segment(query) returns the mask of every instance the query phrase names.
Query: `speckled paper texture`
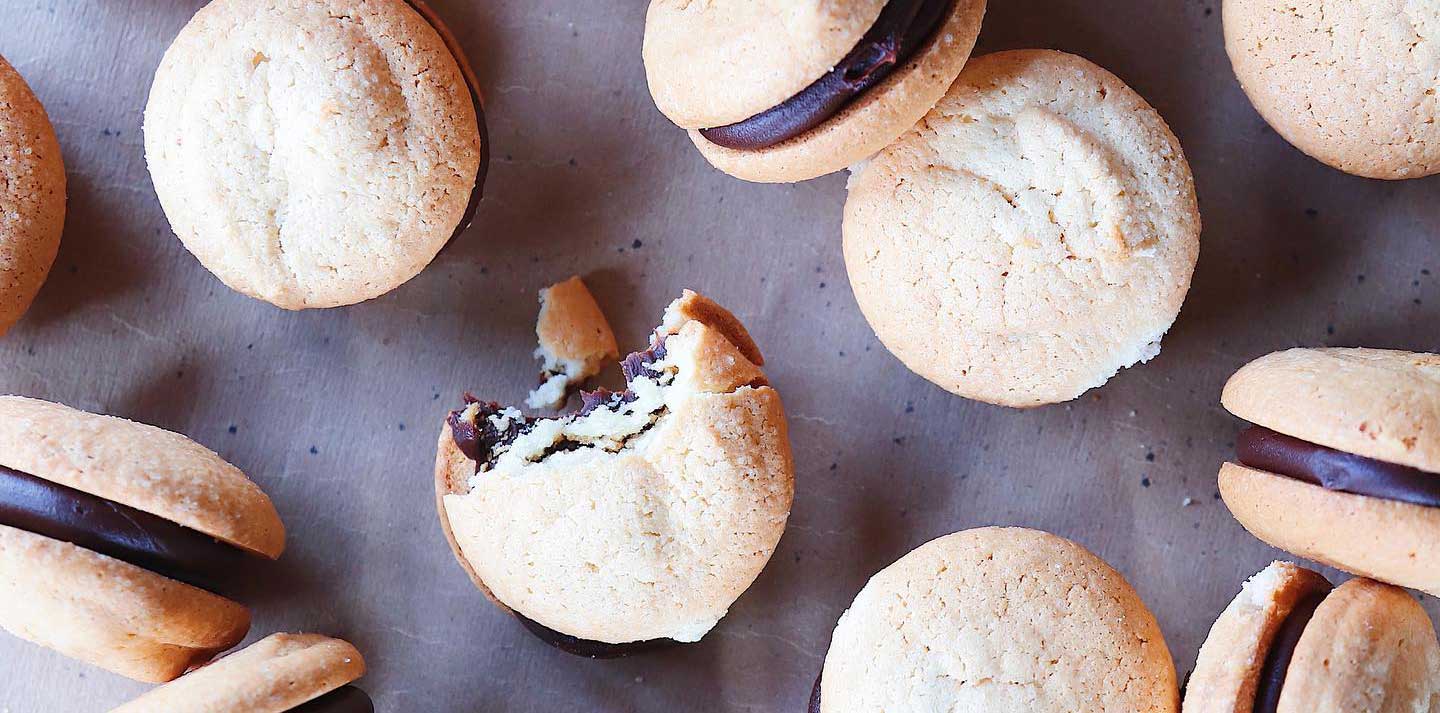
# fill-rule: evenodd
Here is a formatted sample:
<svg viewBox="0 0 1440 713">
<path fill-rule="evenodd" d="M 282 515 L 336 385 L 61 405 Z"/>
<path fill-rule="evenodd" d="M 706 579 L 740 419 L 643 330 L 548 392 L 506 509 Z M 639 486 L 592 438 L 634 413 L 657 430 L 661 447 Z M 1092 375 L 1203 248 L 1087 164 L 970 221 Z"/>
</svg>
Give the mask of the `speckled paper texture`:
<svg viewBox="0 0 1440 713">
<path fill-rule="evenodd" d="M 355 307 L 290 314 L 233 293 L 204 270 L 171 233 L 145 170 L 140 126 L 150 79 L 167 44 L 201 3 L 194 0 L 8 0 L 0 5 L 0 50 L 28 80 L 53 116 L 71 181 L 68 225 L 53 274 L 21 326 L 0 341 L 0 389 L 145 421 L 190 435 L 240 466 L 272 495 L 291 533 L 283 559 L 237 578 L 228 591 L 255 610 L 251 641 L 278 630 L 312 630 L 347 637 L 368 657 L 372 672 L 361 682 L 383 711 L 802 712 L 837 618 L 871 574 L 932 537 L 983 524 L 1042 527 L 1082 542 L 1124 572 L 1156 613 L 1183 677 L 1213 620 L 1248 576 L 1282 555 L 1248 536 L 1217 499 L 1215 477 L 1240 425 L 1217 405 L 1225 377 L 1254 356 L 1293 345 L 1360 345 L 1440 351 L 1436 179 L 1391 184 L 1348 177 L 1305 158 L 1268 129 L 1240 92 L 1223 51 L 1218 1 L 996 0 L 984 24 L 979 51 L 1038 46 L 1074 51 L 1117 73 L 1155 106 L 1179 135 L 1194 169 L 1205 227 L 1194 288 L 1159 357 L 1070 404 L 1020 412 L 958 400 L 907 372 L 873 337 L 850 294 L 840 254 L 845 175 L 789 186 L 748 185 L 713 171 L 651 104 L 640 59 L 645 1 L 433 2 L 467 49 L 486 92 L 494 161 L 477 222 L 417 278 L 387 296 Z M 434 516 L 431 471 L 439 422 L 464 391 L 519 403 L 535 383 L 534 334 L 538 288 L 574 273 L 584 274 L 625 348 L 639 346 L 669 300 L 689 286 L 733 308 L 756 336 L 790 415 L 799 487 L 789 529 L 768 569 L 704 642 L 660 655 L 607 663 L 575 659 L 542 645 L 480 596 L 453 560 Z M 0 712 L 104 711 L 146 688 L 0 634 Z"/>
</svg>

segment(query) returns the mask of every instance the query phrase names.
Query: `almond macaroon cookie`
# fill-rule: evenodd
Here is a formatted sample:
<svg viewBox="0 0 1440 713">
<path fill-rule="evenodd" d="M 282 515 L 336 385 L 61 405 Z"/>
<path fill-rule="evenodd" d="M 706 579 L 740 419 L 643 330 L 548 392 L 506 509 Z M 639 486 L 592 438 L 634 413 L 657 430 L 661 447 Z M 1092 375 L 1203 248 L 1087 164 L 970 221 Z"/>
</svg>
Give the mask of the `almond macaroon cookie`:
<svg viewBox="0 0 1440 713">
<path fill-rule="evenodd" d="M 316 634 L 281 634 L 272 635 L 112 710 L 111 713 L 239 713 L 374 713 L 374 703 L 363 690 L 350 684 L 365 675 L 366 663 L 355 647 L 346 641 Z"/>
<path fill-rule="evenodd" d="M 845 264 L 858 305 L 883 344 L 911 370 L 954 394 L 995 404 L 1024 407 L 1067 401 L 1105 382 L 1120 369 L 1154 357 L 1183 303 L 1197 259 L 1201 226 L 1190 168 L 1174 135 L 1153 108 L 1115 76 L 1078 56 L 1052 51 L 1022 49 L 972 59 L 944 99 L 916 127 L 857 170 L 851 180 L 843 220 Z"/>
<path fill-rule="evenodd" d="M 66 203 L 66 179 L 60 148 L 52 125 L 42 105 L 21 76 L 4 58 L 0 56 L 0 336 L 8 331 L 27 310 L 46 278 L 57 253 L 63 227 Z"/>
<path fill-rule="evenodd" d="M 1364 0 L 1336 3 L 1319 0 L 1224 0 L 1223 15 L 1226 48 L 1240 84 L 1262 117 L 1285 139 L 1305 153 L 1330 166 L 1354 175 L 1382 179 L 1401 179 L 1425 176 L 1440 171 L 1440 126 L 1435 121 L 1440 108 L 1440 50 L 1432 36 L 1440 21 L 1440 2 L 1422 1 Z"/>
<path fill-rule="evenodd" d="M 58 404 L 14 396 L 0 396 L 0 628 L 80 660 L 141 681 L 165 682 L 241 642 L 250 625 L 249 611 L 240 604 L 208 591 L 259 560 L 278 558 L 284 547 L 284 528 L 269 498 L 237 468 L 182 435 L 121 419 L 82 412 Z"/>
<path fill-rule="evenodd" d="M 1271 545 L 1345 571 L 1440 596 L 1440 355 L 1371 349 L 1291 349 L 1261 357 L 1236 372 L 1224 387 L 1222 403 L 1233 414 L 1253 424 L 1236 438 L 1236 462 L 1224 463 L 1219 474 L 1220 493 L 1232 513 L 1248 531 Z"/>
<path fill-rule="evenodd" d="M 656 105 L 671 121 L 688 131 L 693 142 L 712 165 L 736 177 L 757 182 L 796 182 L 838 171 L 870 157 L 914 125 L 940 99 L 971 55 L 985 9 L 985 0 L 724 0 L 714 1 L 652 0 L 647 14 L 643 53 L 648 83 Z"/>
<path fill-rule="evenodd" d="M 1077 544 L 1054 535 L 1029 529 L 992 527 L 965 531 L 930 541 L 874 576 L 839 620 L 809 707 L 815 713 L 986 711 L 990 713 L 1175 713 L 1180 707 L 1176 671 L 1156 620 L 1123 577 L 1099 558 Z"/>
<path fill-rule="evenodd" d="M 1440 708 L 1440 648 L 1432 622 L 1415 598 L 1399 588 L 1366 579 L 1355 579 L 1334 588 L 1323 576 L 1289 563 L 1276 562 L 1250 579 L 1217 620 L 1199 654 L 1186 688 L 1184 713 L 1432 713 Z"/>
<path fill-rule="evenodd" d="M 559 418 L 533 418 L 511 408 L 472 399 L 448 416 L 440 435 L 436 468 L 438 508 L 442 526 L 462 566 L 489 598 L 516 616 L 532 633 L 570 653 L 592 657 L 622 656 L 672 644 L 697 641 L 715 626 L 766 565 L 782 536 L 793 498 L 794 468 L 782 404 L 761 369 L 763 358 L 739 320 L 712 301 L 688 291 L 669 307 L 647 350 L 629 355 L 623 363 L 628 389 L 582 393 L 583 409 Z"/>
<path fill-rule="evenodd" d="M 216 0 L 198 12 L 167 51 L 157 71 L 145 113 L 146 157 L 159 199 L 176 234 L 203 265 L 233 289 L 289 310 L 350 305 L 385 294 L 418 274 L 467 221 L 484 179 L 483 113 L 461 53 L 448 36 L 405 0 Z"/>
</svg>

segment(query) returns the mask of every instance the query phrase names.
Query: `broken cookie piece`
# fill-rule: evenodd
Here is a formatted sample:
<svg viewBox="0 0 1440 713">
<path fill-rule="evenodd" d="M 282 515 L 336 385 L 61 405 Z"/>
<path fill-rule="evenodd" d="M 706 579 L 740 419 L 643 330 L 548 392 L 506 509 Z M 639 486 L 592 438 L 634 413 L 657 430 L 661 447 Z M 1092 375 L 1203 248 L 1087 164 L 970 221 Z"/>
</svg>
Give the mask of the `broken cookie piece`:
<svg viewBox="0 0 1440 713">
<path fill-rule="evenodd" d="M 606 361 L 618 358 L 619 352 L 614 334 L 594 298 L 578 275 L 540 291 L 541 308 L 536 329 L 539 344 L 534 356 L 543 360 L 540 386 L 530 393 L 526 403 L 531 409 L 558 408 L 563 405 L 571 389 L 598 373 Z"/>
<path fill-rule="evenodd" d="M 739 320 L 713 302 L 689 291 L 671 306 L 647 347 L 622 361 L 627 389 L 582 393 L 582 408 L 557 418 L 540 418 L 468 396 L 463 407 L 448 414 L 439 440 L 436 469 L 437 504 L 441 522 L 458 560 L 482 591 L 542 639 L 569 652 L 592 657 L 622 656 L 668 644 L 697 641 L 715 625 L 767 564 L 785 527 L 793 497 L 794 469 L 782 404 L 760 368 L 762 356 Z"/>
</svg>

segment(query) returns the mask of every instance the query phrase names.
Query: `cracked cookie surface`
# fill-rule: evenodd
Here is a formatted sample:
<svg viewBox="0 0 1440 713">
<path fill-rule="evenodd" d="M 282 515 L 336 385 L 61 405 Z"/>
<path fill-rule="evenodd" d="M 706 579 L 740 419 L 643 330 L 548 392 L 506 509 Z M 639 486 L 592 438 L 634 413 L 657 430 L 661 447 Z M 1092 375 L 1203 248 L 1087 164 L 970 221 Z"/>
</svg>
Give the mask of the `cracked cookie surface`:
<svg viewBox="0 0 1440 713">
<path fill-rule="evenodd" d="M 171 46 L 157 71 L 145 117 L 146 156 L 159 198 L 177 235 L 207 268 L 233 289 L 288 309 L 341 306 L 383 295 L 419 273 L 452 236 L 469 202 L 480 165 L 480 137 L 474 105 L 459 66 L 436 30 L 402 0 L 265 0 L 261 2 L 218 0 L 200 10 Z"/>
<path fill-rule="evenodd" d="M 1177 140 L 1157 113 L 1119 79 L 1082 58 L 1054 51 L 1013 51 L 973 59 L 944 99 L 912 130 L 855 172 L 844 217 L 844 255 L 857 302 L 882 342 L 913 371 L 956 394 L 998 404 L 1024 407 L 1069 400 L 1104 382 L 1122 368 L 1155 356 L 1187 293 L 1198 252 L 1200 226 L 1191 173 Z"/>
<path fill-rule="evenodd" d="M 1237 78 L 1259 113 L 1280 135 L 1303 152 L 1346 173 L 1381 179 L 1415 178 L 1440 172 L 1440 126 L 1435 122 L 1440 106 L 1440 4 L 1425 1 L 1371 0 L 1338 3 L 1321 0 L 1226 0 L 1222 6 L 1226 47 Z"/>
<path fill-rule="evenodd" d="M 871 578 L 835 628 L 821 681 L 820 713 L 868 713 L 884 711 L 954 711 L 1108 713 L 1170 713 L 1178 710 L 1179 696 L 1174 665 L 1155 619 L 1121 575 L 1083 547 L 1048 533 L 1019 528 L 981 528 L 945 536 L 922 546 Z"/>
<path fill-rule="evenodd" d="M 57 253 L 63 227 L 66 202 L 66 179 L 60 147 L 53 128 L 44 108 L 21 76 L 4 58 L 0 56 L 0 335 L 4 334 L 27 310 L 46 278 Z"/>
</svg>

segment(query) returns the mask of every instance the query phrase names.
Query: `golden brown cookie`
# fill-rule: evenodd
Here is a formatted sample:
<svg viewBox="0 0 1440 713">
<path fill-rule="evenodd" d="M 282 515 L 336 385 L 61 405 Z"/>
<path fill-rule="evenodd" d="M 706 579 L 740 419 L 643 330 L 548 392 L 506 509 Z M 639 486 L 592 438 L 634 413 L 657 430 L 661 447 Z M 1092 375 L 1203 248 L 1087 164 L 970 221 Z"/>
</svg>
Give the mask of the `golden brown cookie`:
<svg viewBox="0 0 1440 713">
<path fill-rule="evenodd" d="M 1433 712 L 1440 703 L 1440 646 L 1427 614 L 1414 598 L 1399 588 L 1364 579 L 1354 579 L 1335 589 L 1321 575 L 1288 563 L 1276 562 L 1250 579 L 1212 627 L 1187 686 L 1184 708 L 1185 713 L 1386 713 Z"/>
<path fill-rule="evenodd" d="M 1440 5 L 1432 1 L 1356 0 L 1329 2 L 1323 0 L 1224 0 L 1223 7 L 1225 45 L 1238 80 L 1259 113 L 1283 137 L 1306 154 L 1350 174 L 1382 179 L 1418 178 L 1440 171 L 1440 124 L 1436 123 L 1437 92 L 1440 88 L 1440 48 L 1431 36 L 1440 21 Z"/>
<path fill-rule="evenodd" d="M 647 15 L 643 53 L 650 90 L 661 112 L 689 133 L 698 150 L 717 168 L 742 179 L 761 182 L 791 182 L 805 180 L 853 166 L 879 151 L 918 121 L 944 93 L 964 65 L 974 45 L 985 9 L 985 0 L 824 0 L 817 2 L 729 0 L 699 3 L 679 0 L 652 0 Z"/>
<path fill-rule="evenodd" d="M 461 564 L 483 590 L 547 640 L 582 655 L 619 655 L 663 641 L 694 642 L 712 628 L 766 565 L 783 531 L 793 496 L 793 468 L 783 408 L 761 371 L 729 334 L 753 351 L 753 343 L 733 315 L 689 292 L 675 303 L 649 349 L 626 358 L 627 392 L 584 394 L 585 407 L 578 413 L 552 419 L 535 419 L 496 404 L 474 402 L 451 414 L 441 432 L 436 463 L 437 498 L 442 524 Z M 684 318 L 685 314 L 712 315 L 713 321 Z"/>
<path fill-rule="evenodd" d="M 1023 528 L 991 528 L 964 531 L 928 542 L 873 577 L 842 616 L 833 635 L 812 709 L 824 713 L 870 713 L 876 711 L 984 711 L 994 713 L 1176 713 L 1180 702 L 1175 668 L 1156 620 L 1122 575 L 1083 547 L 1055 535 Z"/>
<path fill-rule="evenodd" d="M 352 644 L 342 640 L 314 634 L 280 634 L 272 635 L 112 710 L 112 713 L 271 713 L 283 713 L 308 703 L 307 711 L 330 713 L 369 713 L 374 707 L 365 692 L 347 685 L 362 677 L 366 670 L 365 661 Z"/>
<path fill-rule="evenodd" d="M 45 110 L 24 80 L 4 58 L 0 56 L 0 336 L 14 325 L 28 308 L 46 278 L 57 253 L 64 222 L 66 199 L 66 178 L 59 143 Z"/>
<path fill-rule="evenodd" d="M 1253 534 L 1274 546 L 1363 576 L 1440 595 L 1440 355 L 1396 351 L 1334 348 L 1288 350 L 1261 357 L 1238 371 L 1226 385 L 1221 401 L 1232 413 L 1255 424 L 1237 437 L 1237 462 L 1224 464 L 1219 475 L 1220 493 L 1236 518 Z"/>
<path fill-rule="evenodd" d="M 0 396 L 0 628 L 65 654 L 139 680 L 165 682 L 241 641 L 250 623 L 245 607 L 208 591 L 258 559 L 275 559 L 284 549 L 284 528 L 269 498 L 240 471 L 209 450 L 180 435 L 122 419 L 82 412 L 57 404 L 14 396 Z"/>
<path fill-rule="evenodd" d="M 145 119 L 146 156 L 159 198 L 177 235 L 202 263 L 233 289 L 290 310 L 348 305 L 382 295 L 419 274 L 465 221 L 483 177 L 482 122 L 464 71 L 441 32 L 403 0 L 216 0 L 198 12 L 166 52 L 153 83 Z"/>
</svg>

